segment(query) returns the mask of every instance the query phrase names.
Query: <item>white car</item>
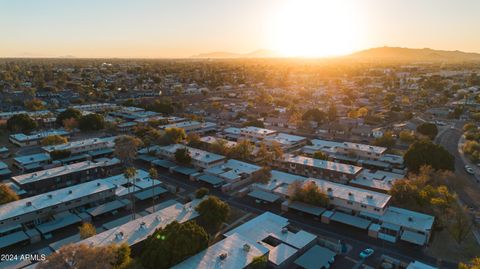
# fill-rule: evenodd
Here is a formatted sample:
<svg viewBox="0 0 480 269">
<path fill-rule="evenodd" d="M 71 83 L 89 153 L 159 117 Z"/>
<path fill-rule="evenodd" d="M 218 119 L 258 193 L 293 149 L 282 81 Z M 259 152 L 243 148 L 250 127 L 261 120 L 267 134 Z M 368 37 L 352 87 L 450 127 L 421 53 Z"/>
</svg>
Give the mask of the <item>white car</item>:
<svg viewBox="0 0 480 269">
<path fill-rule="evenodd" d="M 475 173 L 475 172 L 472 167 L 471 167 L 467 165 L 465 167 L 466 172 L 472 175 L 476 174 Z"/>
<path fill-rule="evenodd" d="M 359 258 L 365 259 L 369 257 L 374 254 L 374 250 L 370 248 L 369 248 L 362 250 L 359 255 L 361 257 Z"/>
</svg>

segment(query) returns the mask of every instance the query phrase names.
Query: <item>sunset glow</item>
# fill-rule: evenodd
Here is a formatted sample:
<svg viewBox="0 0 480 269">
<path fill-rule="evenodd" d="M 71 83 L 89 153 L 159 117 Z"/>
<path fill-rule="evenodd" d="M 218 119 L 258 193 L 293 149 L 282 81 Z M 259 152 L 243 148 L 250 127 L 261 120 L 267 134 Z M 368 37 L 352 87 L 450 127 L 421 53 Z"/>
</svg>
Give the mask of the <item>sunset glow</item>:
<svg viewBox="0 0 480 269">
<path fill-rule="evenodd" d="M 343 1 L 329 1 L 301 0 L 299 1 L 290 1 L 281 6 L 273 16 L 269 24 L 270 32 L 269 40 L 272 48 L 284 56 L 317 57 L 340 55 L 354 51 L 358 46 L 360 35 L 361 26 L 359 20 L 354 11 L 355 5 L 342 5 Z"/>
</svg>

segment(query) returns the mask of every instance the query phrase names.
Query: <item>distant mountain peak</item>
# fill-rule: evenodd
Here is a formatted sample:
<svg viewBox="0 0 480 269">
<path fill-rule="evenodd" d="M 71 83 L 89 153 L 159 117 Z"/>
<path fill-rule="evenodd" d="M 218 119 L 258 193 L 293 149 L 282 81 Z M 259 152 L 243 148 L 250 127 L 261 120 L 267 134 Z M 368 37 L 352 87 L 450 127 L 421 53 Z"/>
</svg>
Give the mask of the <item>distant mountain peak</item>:
<svg viewBox="0 0 480 269">
<path fill-rule="evenodd" d="M 265 49 L 260 49 L 247 53 L 238 53 L 221 51 L 205 53 L 201 53 L 196 55 L 191 56 L 191 58 L 270 58 L 279 57 L 279 54 L 274 51 Z"/>
<path fill-rule="evenodd" d="M 351 58 L 369 60 L 394 60 L 417 61 L 480 61 L 480 53 L 472 53 L 456 50 L 452 51 L 440 50 L 436 50 L 429 48 L 424 48 L 420 49 L 399 47 L 391 47 L 385 46 L 383 47 L 372 48 L 356 52 L 346 57 Z"/>
</svg>

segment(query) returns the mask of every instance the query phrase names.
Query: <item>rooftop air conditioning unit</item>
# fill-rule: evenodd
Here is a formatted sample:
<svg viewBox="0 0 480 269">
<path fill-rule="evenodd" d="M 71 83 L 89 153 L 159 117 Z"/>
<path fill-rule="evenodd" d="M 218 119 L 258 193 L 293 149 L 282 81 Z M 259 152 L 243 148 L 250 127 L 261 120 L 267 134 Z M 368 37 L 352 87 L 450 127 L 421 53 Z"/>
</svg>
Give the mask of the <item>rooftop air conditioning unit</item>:
<svg viewBox="0 0 480 269">
<path fill-rule="evenodd" d="M 287 227 L 283 227 L 281 232 L 284 234 L 288 233 L 288 228 Z"/>
<path fill-rule="evenodd" d="M 249 244 L 244 244 L 243 246 L 243 250 L 246 252 L 248 252 L 251 248 Z"/>
<path fill-rule="evenodd" d="M 226 259 L 228 254 L 226 253 L 221 253 L 219 256 L 220 260 L 225 260 Z"/>
</svg>

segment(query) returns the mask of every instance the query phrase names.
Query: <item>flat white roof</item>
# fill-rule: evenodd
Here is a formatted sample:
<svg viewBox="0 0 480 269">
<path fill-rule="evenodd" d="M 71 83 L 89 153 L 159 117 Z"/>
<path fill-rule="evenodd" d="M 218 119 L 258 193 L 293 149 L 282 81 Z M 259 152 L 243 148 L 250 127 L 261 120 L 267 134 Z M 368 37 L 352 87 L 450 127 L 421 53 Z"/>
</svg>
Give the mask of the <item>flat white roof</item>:
<svg viewBox="0 0 480 269">
<path fill-rule="evenodd" d="M 162 147 L 161 146 L 161 150 L 165 151 L 171 154 L 175 154 L 176 150 L 184 148 L 188 149 L 190 153 L 191 158 L 197 161 L 202 162 L 208 163 L 218 161 L 225 159 L 225 156 L 198 149 L 190 147 L 180 144 L 174 144 Z"/>
<path fill-rule="evenodd" d="M 265 138 L 266 141 L 276 142 L 282 145 L 292 145 L 299 142 L 306 140 L 306 137 L 299 136 L 287 134 L 285 133 L 279 133 L 276 135 Z"/>
<path fill-rule="evenodd" d="M 241 133 L 245 132 L 250 133 L 262 134 L 269 135 L 277 133 L 277 131 L 268 129 L 251 126 L 246 127 L 242 128 L 240 130 Z"/>
<path fill-rule="evenodd" d="M 262 244 L 265 246 L 270 249 L 268 256 L 268 260 L 272 263 L 276 265 L 280 265 L 298 252 L 298 250 L 286 244 L 282 243 L 281 243 L 276 246 L 272 247 L 267 244 Z"/>
<path fill-rule="evenodd" d="M 214 268 L 243 269 L 251 263 L 255 257 L 262 256 L 270 251 L 264 246 L 254 241 L 239 234 L 233 234 L 218 242 L 197 254 L 172 267 L 173 269 Z M 223 259 L 219 258 L 222 254 L 227 256 Z"/>
<path fill-rule="evenodd" d="M 75 148 L 83 147 L 88 146 L 105 143 L 107 143 L 108 147 L 114 147 L 116 137 L 114 135 L 113 137 L 99 138 L 93 138 L 82 140 L 76 141 L 72 141 L 64 144 L 41 147 L 46 151 L 49 152 L 56 150 L 67 150 Z"/>
<path fill-rule="evenodd" d="M 303 156 L 298 155 L 294 156 L 290 154 L 285 154 L 284 159 L 286 162 L 299 164 L 307 166 L 310 166 L 322 169 L 339 172 L 340 173 L 355 175 L 356 174 L 363 169 L 362 167 L 351 165 L 340 163 L 332 162 L 324 160 L 315 159 Z"/>
<path fill-rule="evenodd" d="M 61 203 L 67 202 L 110 189 L 115 189 L 116 186 L 108 182 L 101 180 L 96 180 L 79 184 L 69 187 L 26 198 L 8 203 L 0 206 L 0 220 L 3 220 L 29 213 Z"/>
<path fill-rule="evenodd" d="M 70 133 L 64 130 L 48 130 L 46 131 L 39 132 L 29 135 L 27 135 L 23 133 L 19 133 L 10 135 L 11 138 L 18 141 L 26 141 L 37 140 L 42 139 L 49 136 L 57 135 L 62 136 L 67 135 Z"/>
<path fill-rule="evenodd" d="M 336 152 L 336 148 L 350 149 L 378 154 L 382 154 L 388 149 L 384 147 L 366 145 L 368 144 L 362 144 L 350 142 L 339 142 L 327 140 L 317 139 L 311 139 L 312 145 L 304 147 L 307 148 L 330 152 Z"/>
<path fill-rule="evenodd" d="M 398 225 L 415 230 L 420 231 L 430 231 L 433 225 L 435 217 L 433 216 L 417 212 L 401 208 L 390 206 L 385 212 L 381 219 L 384 222 Z"/>
<path fill-rule="evenodd" d="M 39 154 L 35 154 L 24 156 L 22 156 L 14 158 L 14 160 L 22 165 L 26 165 L 28 164 L 40 162 L 50 160 L 51 158 L 49 154 L 47 153 L 37 153 Z"/>
<path fill-rule="evenodd" d="M 237 144 L 237 142 L 233 141 L 231 141 L 219 138 L 212 136 L 205 136 L 200 138 L 200 141 L 205 142 L 203 143 L 213 144 L 220 141 L 224 142 L 226 147 L 230 148 L 236 146 Z"/>
<path fill-rule="evenodd" d="M 228 127 L 230 128 L 226 128 L 222 131 L 227 134 L 239 135 L 241 131 L 241 129 L 240 128 L 232 127 Z"/>
<path fill-rule="evenodd" d="M 342 184 L 334 183 L 330 181 L 312 178 L 307 179 L 313 182 L 325 193 L 330 196 L 353 202 L 378 208 L 384 208 L 388 203 L 391 198 L 391 196 L 387 194 L 376 192 Z M 306 183 L 307 181 L 303 182 Z"/>
<path fill-rule="evenodd" d="M 146 239 L 149 235 L 153 234 L 156 229 L 162 228 L 174 221 L 181 223 L 188 221 L 198 216 L 198 212 L 194 209 L 200 200 L 196 199 L 191 202 L 184 205 L 179 203 L 177 203 L 140 218 L 130 221 L 124 224 L 95 235 L 77 243 L 80 244 L 86 244 L 92 246 L 103 246 L 114 243 L 126 243 L 131 246 Z"/>
<path fill-rule="evenodd" d="M 372 170 L 364 169 L 356 178 L 350 181 L 351 183 L 360 185 L 381 190 L 387 191 L 392 188 L 394 182 L 400 179 L 404 178 L 404 175 L 380 170 Z"/>
<path fill-rule="evenodd" d="M 58 167 L 53 168 L 31 173 L 21 175 L 12 177 L 12 180 L 16 182 L 21 185 L 43 180 L 68 174 L 87 170 L 96 168 L 101 167 L 113 165 L 120 163 L 118 159 L 114 158 L 103 161 L 98 162 L 86 161 Z"/>
<path fill-rule="evenodd" d="M 296 181 L 303 181 L 308 179 L 309 178 L 305 177 L 280 171 L 276 170 L 272 170 L 271 173 L 271 177 L 269 182 L 265 184 L 261 183 L 254 183 L 256 187 L 266 190 L 271 191 L 282 185 L 288 185 Z"/>
<path fill-rule="evenodd" d="M 243 174 L 247 174 L 250 175 L 257 171 L 258 171 L 262 168 L 256 165 L 232 159 L 230 159 L 225 163 L 209 168 L 204 171 L 206 173 L 217 175 L 223 178 L 231 179 L 235 179 L 239 177 Z"/>
<path fill-rule="evenodd" d="M 262 240 L 266 238 L 271 234 L 281 232 L 284 227 L 288 225 L 289 221 L 285 218 L 267 211 L 253 219 L 229 231 L 224 234 L 225 236 L 229 236 L 236 233 L 255 241 Z"/>
</svg>

